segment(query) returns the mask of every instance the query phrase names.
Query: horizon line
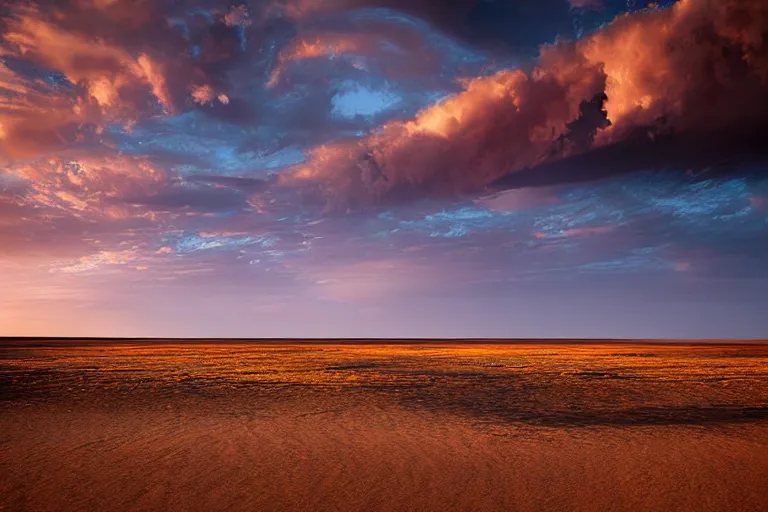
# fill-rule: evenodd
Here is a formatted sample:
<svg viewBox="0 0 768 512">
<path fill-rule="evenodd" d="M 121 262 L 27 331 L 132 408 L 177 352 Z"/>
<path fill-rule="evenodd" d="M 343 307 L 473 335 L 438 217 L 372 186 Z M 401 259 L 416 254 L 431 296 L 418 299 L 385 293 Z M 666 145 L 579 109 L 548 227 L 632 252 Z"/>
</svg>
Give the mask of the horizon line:
<svg viewBox="0 0 768 512">
<path fill-rule="evenodd" d="M 220 343 L 301 344 L 383 344 L 455 343 L 474 344 L 544 344 L 549 343 L 572 344 L 658 344 L 703 345 L 721 344 L 736 345 L 749 345 L 768 344 L 768 339 L 738 338 L 724 338 L 720 339 L 700 338 L 572 338 L 565 337 L 537 338 L 477 338 L 399 337 L 314 337 L 310 338 L 272 337 L 259 338 L 239 337 L 151 337 L 147 336 L 131 337 L 100 337 L 90 336 L 84 337 L 62 336 L 0 336 L 0 346 L 13 343 L 40 342 L 154 342 L 189 343 L 201 342 Z"/>
</svg>

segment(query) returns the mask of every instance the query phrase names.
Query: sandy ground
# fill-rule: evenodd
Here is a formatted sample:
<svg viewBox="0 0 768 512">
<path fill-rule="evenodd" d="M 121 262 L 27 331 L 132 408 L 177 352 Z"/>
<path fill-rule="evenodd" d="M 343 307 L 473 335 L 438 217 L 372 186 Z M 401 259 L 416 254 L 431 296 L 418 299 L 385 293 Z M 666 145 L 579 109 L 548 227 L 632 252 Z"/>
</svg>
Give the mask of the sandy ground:
<svg viewBox="0 0 768 512">
<path fill-rule="evenodd" d="M 392 510 L 749 511 L 768 510 L 768 347 L 613 345 L 589 346 L 268 346 L 81 346 L 0 349 L 0 510 L 98 510 L 121 511 L 187 510 L 312 511 Z"/>
</svg>

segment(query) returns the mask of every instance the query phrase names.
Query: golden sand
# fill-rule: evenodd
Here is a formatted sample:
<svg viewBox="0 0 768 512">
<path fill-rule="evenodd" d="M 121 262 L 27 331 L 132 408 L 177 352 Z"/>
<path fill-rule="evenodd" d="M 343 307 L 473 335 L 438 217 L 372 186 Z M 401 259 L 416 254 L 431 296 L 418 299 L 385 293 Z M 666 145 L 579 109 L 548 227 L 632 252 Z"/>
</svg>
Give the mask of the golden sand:
<svg viewBox="0 0 768 512">
<path fill-rule="evenodd" d="M 408 344 L 400 345 L 116 344 L 90 344 L 0 348 L 0 505 L 3 510 L 190 510 L 308 511 L 385 510 L 546 510 L 751 511 L 768 510 L 765 491 L 768 472 L 768 345 L 535 344 L 464 345 Z"/>
</svg>

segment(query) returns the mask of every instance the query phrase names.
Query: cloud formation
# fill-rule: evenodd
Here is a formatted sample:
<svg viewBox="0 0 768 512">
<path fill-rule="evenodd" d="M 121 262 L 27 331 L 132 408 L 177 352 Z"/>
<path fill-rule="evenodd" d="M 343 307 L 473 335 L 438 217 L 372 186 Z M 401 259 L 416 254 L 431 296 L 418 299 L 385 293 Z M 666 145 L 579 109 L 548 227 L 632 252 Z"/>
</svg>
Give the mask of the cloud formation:
<svg viewBox="0 0 768 512">
<path fill-rule="evenodd" d="M 182 18 L 172 18 L 159 10 L 159 4 L 132 0 L 117 2 L 93 0 L 70 0 L 52 5 L 19 4 L 11 6 L 3 21 L 0 49 L 0 87 L 4 92 L 0 112 L 0 150 L 7 158 L 24 159 L 45 155 L 85 140 L 99 140 L 106 126 L 115 125 L 128 129 L 145 119 L 176 114 L 189 109 L 195 103 L 205 103 L 215 99 L 224 104 L 229 101 L 213 72 L 216 63 L 229 57 L 234 50 L 227 50 L 227 38 L 220 33 L 234 32 L 247 22 L 247 11 L 219 12 L 218 17 L 195 27 L 196 15 L 187 10 Z"/>
<path fill-rule="evenodd" d="M 642 12 L 620 17 L 605 28 L 581 40 L 542 47 L 537 65 L 531 70 L 503 70 L 491 76 L 467 80 L 464 91 L 418 113 L 413 120 L 390 122 L 360 141 L 351 141 L 315 149 L 308 163 L 295 171 L 285 182 L 314 182 L 327 198 L 332 209 L 360 208 L 373 203 L 404 197 L 417 191 L 456 192 L 476 190 L 505 174 L 631 137 L 639 128 L 647 132 L 717 132 L 730 126 L 764 120 L 768 111 L 768 55 L 764 35 L 768 22 L 768 5 L 758 0 L 737 1 L 683 0 L 668 9 Z"/>
<path fill-rule="evenodd" d="M 77 318 L 97 306 L 166 321 L 167 307 L 177 308 L 171 331 L 193 316 L 213 325 L 210 307 L 262 324 L 250 307 L 257 302 L 268 309 L 273 299 L 288 305 L 267 332 L 276 332 L 301 309 L 336 303 L 340 319 L 349 318 L 349 304 L 363 301 L 389 315 L 385 302 L 412 299 L 416 317 L 421 299 L 455 297 L 455 304 L 491 296 L 501 312 L 512 295 L 527 305 L 531 291 L 572 289 L 579 298 L 599 281 L 620 289 L 633 278 L 674 282 L 673 291 L 684 290 L 686 281 L 710 276 L 757 279 L 767 277 L 765 166 L 724 173 L 708 142 L 738 139 L 735 128 L 749 128 L 765 119 L 765 7 L 753 0 L 683 0 L 676 7 L 627 15 L 578 41 L 554 40 L 554 33 L 572 36 L 571 16 L 585 32 L 614 14 L 615 2 L 590 12 L 585 5 L 571 11 L 564 0 L 435 3 L 427 0 L 310 0 L 242 3 L 219 0 L 59 0 L 52 2 L 2 4 L 0 28 L 0 289 L 18 292 L 1 306 L 40 326 L 51 311 Z M 656 167 L 624 150 L 628 141 L 643 140 L 639 147 L 652 157 L 663 141 L 698 133 L 705 139 L 685 142 L 713 169 L 690 169 L 680 160 L 662 160 L 679 173 L 645 173 L 580 184 L 564 184 L 577 167 L 613 166 L 605 154 L 636 162 L 635 171 Z M 517 188 L 491 194 L 482 189 L 511 171 Z M 312 315 L 323 326 L 323 313 Z"/>
</svg>

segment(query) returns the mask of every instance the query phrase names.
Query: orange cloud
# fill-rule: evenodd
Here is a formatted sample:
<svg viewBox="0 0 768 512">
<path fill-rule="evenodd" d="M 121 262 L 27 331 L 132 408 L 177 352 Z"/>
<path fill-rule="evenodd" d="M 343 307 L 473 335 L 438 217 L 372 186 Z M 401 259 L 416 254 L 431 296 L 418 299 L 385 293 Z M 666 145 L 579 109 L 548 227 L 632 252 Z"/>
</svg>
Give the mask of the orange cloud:
<svg viewBox="0 0 768 512">
<path fill-rule="evenodd" d="M 308 36 L 296 39 L 279 53 L 277 64 L 267 84 L 268 87 L 273 87 L 278 84 L 288 65 L 295 61 L 326 57 L 330 58 L 349 53 L 368 53 L 374 48 L 377 42 L 377 38 L 372 36 L 343 34 L 339 33 L 323 33 L 313 36 Z"/>
<path fill-rule="evenodd" d="M 17 166 L 11 169 L 15 175 L 26 180 L 29 184 L 29 191 L 23 200 L 27 203 L 66 211 L 77 216 L 104 216 L 114 218 L 123 218 L 135 214 L 121 200 L 149 195 L 167 183 L 168 177 L 165 172 L 155 167 L 145 160 L 119 156 L 100 157 L 89 156 L 76 159 L 57 158 L 43 159 Z"/>
<path fill-rule="evenodd" d="M 6 157 L 20 159 L 32 158 L 59 150 L 101 131 L 106 124 L 119 124 L 129 128 L 146 117 L 174 114 L 189 96 L 190 88 L 194 83 L 207 83 L 205 75 L 186 55 L 185 46 L 189 42 L 168 28 L 166 20 L 144 2 L 111 2 L 107 0 L 71 0 L 66 8 L 44 10 L 29 6 L 15 6 L 5 18 L 0 53 L 0 149 Z M 53 83 L 46 74 L 49 70 L 60 73 L 66 80 Z M 36 65 L 31 73 L 29 64 Z"/>
<path fill-rule="evenodd" d="M 98 126 L 102 117 L 96 99 L 75 97 L 68 93 L 54 90 L 36 81 L 19 76 L 0 60 L 0 154 L 13 158 L 25 158 L 38 155 L 42 152 L 59 149 L 76 140 L 80 136 L 83 124 Z M 108 94 L 107 90 L 98 94 Z"/>
<path fill-rule="evenodd" d="M 329 204 L 332 208 L 358 206 L 398 193 L 425 188 L 447 193 L 478 188 L 506 173 L 509 169 L 529 166 L 545 160 L 556 139 L 566 131 L 568 123 L 578 117 L 581 103 L 604 89 L 604 78 L 599 67 L 591 66 L 568 45 L 543 49 L 540 66 L 530 74 L 519 70 L 505 70 L 491 76 L 467 81 L 465 91 L 418 113 L 412 121 L 390 123 L 358 144 L 353 142 L 320 148 L 314 152 L 308 164 L 299 168 L 285 180 L 321 181 L 323 190 L 329 192 Z"/>
<path fill-rule="evenodd" d="M 623 138 L 633 127 L 651 124 L 664 117 L 674 126 L 683 130 L 719 128 L 731 122 L 764 115 L 768 66 L 763 35 L 768 27 L 768 5 L 758 0 L 699 0 L 682 0 L 668 9 L 640 12 L 631 16 L 624 16 L 579 44 L 579 50 L 589 62 L 603 67 L 607 80 L 605 108 L 613 125 L 597 137 L 602 143 Z"/>
<path fill-rule="evenodd" d="M 140 55 L 136 58 L 123 49 L 110 44 L 105 41 L 86 37 L 81 34 L 67 31 L 40 18 L 32 11 L 10 18 L 7 22 L 7 30 L 4 36 L 5 41 L 16 47 L 20 55 L 37 63 L 62 72 L 73 83 L 83 83 L 91 96 L 95 98 L 100 106 L 105 108 L 114 107 L 123 89 L 133 86 L 141 85 L 148 86 L 154 96 L 170 113 L 174 109 L 169 99 L 164 77 L 160 65 L 147 55 Z"/>
<path fill-rule="evenodd" d="M 191 97 L 194 102 L 201 105 L 206 105 L 213 104 L 215 99 L 223 104 L 229 104 L 229 99 L 227 95 L 222 93 L 217 94 L 211 85 L 197 85 L 192 87 L 191 92 Z"/>
<path fill-rule="evenodd" d="M 252 21 L 249 16 L 249 12 L 247 6 L 243 5 L 233 6 L 230 10 L 224 17 L 225 23 L 229 26 L 237 26 L 246 27 L 252 25 Z"/>
<path fill-rule="evenodd" d="M 331 208 L 355 208 L 381 200 L 405 197 L 416 189 L 448 193 L 477 189 L 510 172 L 527 168 L 599 145 L 623 140 L 639 127 L 662 126 L 669 130 L 690 131 L 720 130 L 736 122 L 765 118 L 768 93 L 768 53 L 762 36 L 768 27 L 768 4 L 757 0 L 682 0 L 671 8 L 623 16 L 602 30 L 576 43 L 563 42 L 542 48 L 538 65 L 530 71 L 504 70 L 492 76 L 466 80 L 464 92 L 419 112 L 412 121 L 389 123 L 360 142 L 351 141 L 315 150 L 309 163 L 283 179 L 285 183 L 317 182 Z"/>
</svg>

